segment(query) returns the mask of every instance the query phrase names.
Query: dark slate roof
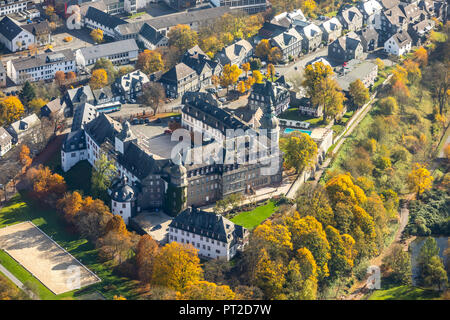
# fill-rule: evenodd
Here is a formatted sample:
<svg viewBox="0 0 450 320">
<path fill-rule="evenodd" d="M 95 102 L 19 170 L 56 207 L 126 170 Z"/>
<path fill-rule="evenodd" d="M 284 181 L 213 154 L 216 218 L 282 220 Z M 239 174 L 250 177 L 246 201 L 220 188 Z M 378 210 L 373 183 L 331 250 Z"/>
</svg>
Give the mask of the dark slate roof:
<svg viewBox="0 0 450 320">
<path fill-rule="evenodd" d="M 125 176 L 121 177 L 123 178 L 116 178 L 113 180 L 109 189 L 111 192 L 110 197 L 111 195 L 112 200 L 119 202 L 130 202 L 136 200 L 137 190 L 131 186 L 127 184 L 127 181 Z"/>
<path fill-rule="evenodd" d="M 346 35 L 348 36 L 343 36 L 334 41 L 333 43 L 337 42 L 342 49 L 346 51 L 347 50 L 355 50 L 360 42 L 360 40 L 355 38 L 355 37 L 350 36 Z"/>
<path fill-rule="evenodd" d="M 233 245 L 237 242 L 239 238 L 243 238 L 248 231 L 240 225 L 235 224 L 221 215 L 189 207 L 176 216 L 172 221 L 169 226 L 199 235 L 221 241 Z"/>
<path fill-rule="evenodd" d="M 182 61 L 185 64 L 189 67 L 197 72 L 197 74 L 201 74 L 201 73 L 206 66 L 207 66 L 212 69 L 213 69 L 219 64 L 216 62 L 211 60 L 201 49 L 201 48 L 197 45 L 187 51 L 183 56 Z"/>
<path fill-rule="evenodd" d="M 288 89 L 283 85 L 284 77 L 279 82 L 273 83 L 270 81 L 266 81 L 263 83 L 256 83 L 253 85 L 251 93 L 254 93 L 260 95 L 265 96 L 264 103 L 266 103 L 268 97 L 273 105 L 277 105 L 279 101 L 284 99 L 286 94 L 288 94 Z M 262 110 L 265 112 L 268 110 Z"/>
<path fill-rule="evenodd" d="M 167 159 L 155 159 L 140 148 L 135 142 L 131 142 L 125 150 L 123 154 L 119 153 L 117 161 L 125 168 L 138 178 L 142 180 L 152 173 L 157 173 L 161 172 L 163 167 L 168 164 L 169 160 Z"/>
<path fill-rule="evenodd" d="M 403 23 L 406 19 L 406 17 L 403 13 L 401 9 L 397 6 L 395 6 L 388 10 L 386 10 L 384 11 L 384 15 L 389 22 L 393 25 L 399 25 Z"/>
<path fill-rule="evenodd" d="M 107 86 L 99 89 L 92 90 L 92 93 L 97 103 L 100 100 L 108 99 L 112 99 L 114 96 L 112 92 L 111 86 Z"/>
<path fill-rule="evenodd" d="M 88 103 L 82 103 L 81 105 L 77 106 L 74 112 L 72 126 L 71 130 L 73 131 L 81 129 L 87 124 L 92 121 L 97 117 L 97 114 L 96 110 L 94 106 Z"/>
<path fill-rule="evenodd" d="M 157 44 L 164 36 L 159 32 L 152 26 L 146 23 L 145 22 L 142 26 L 142 27 L 139 32 L 140 35 L 151 43 L 153 44 Z"/>
<path fill-rule="evenodd" d="M 218 130 L 225 135 L 227 129 L 241 129 L 246 130 L 251 128 L 248 125 L 234 115 L 219 107 L 219 105 L 215 98 L 210 93 L 200 92 L 186 92 L 182 98 L 182 104 L 184 104 L 182 111 L 196 119 L 200 119 L 209 126 Z M 205 120 L 203 120 L 203 116 L 205 116 Z"/>
<path fill-rule="evenodd" d="M 80 98 L 84 95 L 86 96 L 86 100 L 84 101 L 90 101 L 94 100 L 94 96 L 92 91 L 89 85 L 86 85 L 81 87 L 68 90 L 66 94 L 71 102 L 72 103 L 78 103 L 82 102 Z"/>
<path fill-rule="evenodd" d="M 407 32 L 403 31 L 399 31 L 394 35 L 392 37 L 397 43 L 399 46 L 402 46 L 407 43 L 412 41 L 411 38 Z"/>
<path fill-rule="evenodd" d="M 265 22 L 260 30 L 259 29 L 258 35 L 263 38 L 266 39 L 274 37 L 288 30 L 288 27 L 286 27 L 275 24 L 269 22 Z"/>
<path fill-rule="evenodd" d="M 12 40 L 23 30 L 16 21 L 12 19 L 7 16 L 5 16 L 0 22 L 0 33 L 7 39 L 11 41 Z"/>
<path fill-rule="evenodd" d="M 357 33 L 362 40 L 363 38 L 367 40 L 370 39 L 378 39 L 378 33 L 374 27 L 373 26 L 369 26 L 365 28 L 357 32 Z"/>
<path fill-rule="evenodd" d="M 86 140 L 84 131 L 80 129 L 80 130 L 73 131 L 68 134 L 62 146 L 62 150 L 67 153 L 67 152 L 71 152 L 86 149 Z"/>
<path fill-rule="evenodd" d="M 63 99 L 64 98 L 56 98 L 46 104 L 43 108 L 47 107 L 48 109 L 51 113 L 57 112 L 66 107 L 66 105 Z M 41 109 L 42 111 L 42 108 Z"/>
<path fill-rule="evenodd" d="M 85 130 L 89 135 L 97 144 L 97 145 L 101 145 L 107 139 L 111 141 L 115 141 L 114 140 L 115 135 L 121 131 L 121 124 L 102 112 L 98 117 L 93 120 L 85 125 Z"/>
<path fill-rule="evenodd" d="M 94 7 L 89 7 L 85 16 L 85 19 L 89 19 L 98 23 L 111 29 L 113 29 L 119 25 L 123 24 L 127 24 L 127 22 L 115 16 L 106 13 Z"/>
</svg>

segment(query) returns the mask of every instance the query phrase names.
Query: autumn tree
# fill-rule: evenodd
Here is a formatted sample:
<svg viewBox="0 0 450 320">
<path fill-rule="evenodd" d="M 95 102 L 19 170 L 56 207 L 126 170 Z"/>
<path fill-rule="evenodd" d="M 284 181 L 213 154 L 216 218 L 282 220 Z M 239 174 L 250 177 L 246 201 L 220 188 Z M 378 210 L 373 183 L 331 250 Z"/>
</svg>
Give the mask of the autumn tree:
<svg viewBox="0 0 450 320">
<path fill-rule="evenodd" d="M 46 105 L 49 102 L 41 98 L 33 98 L 28 104 L 28 108 L 32 111 L 38 113 L 42 107 Z"/>
<path fill-rule="evenodd" d="M 220 77 L 220 82 L 221 86 L 226 87 L 228 91 L 229 86 L 236 84 L 242 71 L 237 65 L 232 65 L 228 64 L 223 67 L 222 74 Z"/>
<path fill-rule="evenodd" d="M 178 52 L 179 55 L 184 54 L 184 52 L 198 44 L 198 34 L 187 25 L 177 25 L 171 29 L 168 34 L 169 42 L 169 46 L 175 48 Z"/>
<path fill-rule="evenodd" d="M 427 167 L 418 163 L 415 163 L 411 171 L 408 176 L 408 183 L 410 187 L 411 191 L 415 192 L 418 197 L 427 190 L 431 189 L 434 178 L 432 177 L 430 172 L 425 168 Z"/>
<path fill-rule="evenodd" d="M 115 231 L 110 229 L 111 222 L 115 223 L 117 222 L 113 220 L 115 216 L 112 217 L 106 225 L 104 232 L 105 234 L 96 241 L 96 247 L 98 250 L 99 258 L 104 261 L 110 261 L 115 264 L 120 264 L 124 262 L 133 256 L 134 238 L 131 233 L 127 231 L 124 223 L 122 218 L 118 216 L 122 221 L 124 230 L 119 231 Z"/>
<path fill-rule="evenodd" d="M 333 209 L 331 208 L 327 193 L 324 187 L 320 184 L 315 185 L 311 183 L 306 183 L 303 188 L 299 188 L 297 192 L 296 203 L 297 207 L 296 207 L 301 217 L 308 216 L 312 216 L 316 218 L 323 226 L 329 226 L 327 225 L 335 226 L 336 222 L 335 222 Z"/>
<path fill-rule="evenodd" d="M 244 82 L 245 81 L 240 81 L 237 86 L 237 90 L 242 94 L 244 94 L 246 91 L 246 86 Z"/>
<path fill-rule="evenodd" d="M 280 148 L 284 153 L 284 157 L 285 163 L 288 168 L 294 168 L 296 173 L 300 172 L 305 169 L 311 167 L 315 162 L 318 152 L 317 145 L 310 136 L 302 132 L 294 131 L 288 135 L 288 137 L 280 139 Z"/>
<path fill-rule="evenodd" d="M 27 145 L 23 144 L 20 151 L 19 156 L 20 163 L 23 165 L 24 169 L 24 171 L 31 165 L 32 161 L 31 157 L 30 156 L 30 150 Z"/>
<path fill-rule="evenodd" d="M 97 60 L 92 69 L 92 71 L 100 69 L 105 70 L 107 75 L 107 82 L 108 84 L 112 84 L 115 80 L 117 77 L 118 73 L 116 69 L 111 60 L 105 58 L 101 58 Z"/>
<path fill-rule="evenodd" d="M 47 5 L 45 10 L 45 14 L 50 17 L 54 14 L 55 10 L 53 6 L 49 5 Z"/>
<path fill-rule="evenodd" d="M 245 87 L 247 91 L 251 89 L 251 88 L 254 84 L 255 83 L 255 79 L 251 76 L 250 76 L 246 78 L 244 82 L 245 86 Z"/>
<path fill-rule="evenodd" d="M 57 207 L 60 212 L 63 213 L 65 221 L 71 224 L 74 224 L 75 218 L 78 213 L 79 213 L 83 206 L 83 199 L 80 193 L 76 191 L 72 192 L 69 192 L 64 195 L 64 197 L 58 200 Z"/>
<path fill-rule="evenodd" d="M 296 251 L 304 247 L 310 250 L 317 264 L 317 271 L 319 280 L 323 279 L 329 275 L 328 261 L 330 258 L 330 246 L 322 226 L 314 217 L 308 216 L 301 218 L 297 211 L 293 215 L 286 218 L 285 223 L 291 233 L 292 237 L 293 249 Z"/>
<path fill-rule="evenodd" d="M 158 252 L 159 247 L 158 244 L 150 235 L 146 234 L 141 237 L 137 245 L 136 252 L 136 263 L 138 274 L 139 279 L 144 283 L 150 283 L 152 279 L 153 271 L 153 266 L 155 261 L 155 257 Z"/>
<path fill-rule="evenodd" d="M 272 47 L 269 52 L 267 58 L 268 61 L 270 62 L 277 63 L 282 61 L 283 59 L 283 55 L 281 50 L 277 47 Z"/>
<path fill-rule="evenodd" d="M 60 86 L 65 82 L 66 78 L 66 76 L 64 72 L 59 70 L 55 72 L 55 82 Z"/>
<path fill-rule="evenodd" d="M 163 62 L 161 54 L 157 51 L 151 50 L 147 50 L 147 49 L 138 54 L 138 59 L 136 64 L 136 68 L 142 70 L 144 73 L 149 74 L 162 70 L 164 67 L 164 62 Z"/>
<path fill-rule="evenodd" d="M 196 280 L 188 283 L 182 291 L 177 293 L 177 300 L 235 300 L 236 295 L 231 289 L 228 285 L 218 285 L 214 283 L 206 281 L 200 281 Z"/>
<path fill-rule="evenodd" d="M 94 42 L 98 43 L 102 43 L 104 40 L 104 35 L 102 30 L 100 29 L 93 29 L 90 34 L 90 35 L 94 41 Z"/>
<path fill-rule="evenodd" d="M 37 168 L 32 170 L 30 169 L 28 173 L 28 179 L 32 182 L 33 188 L 33 194 L 40 200 L 49 205 L 55 205 L 57 200 L 62 197 L 66 190 L 67 186 L 64 179 L 61 175 L 52 173 L 48 167 L 44 167 L 41 165 Z"/>
<path fill-rule="evenodd" d="M 166 96 L 164 87 L 160 83 L 154 82 L 150 82 L 143 85 L 142 91 L 142 95 L 139 97 L 139 101 L 143 104 L 151 107 L 154 113 L 157 114 L 160 106 L 165 100 Z"/>
<path fill-rule="evenodd" d="M 262 39 L 255 48 L 255 55 L 259 58 L 264 59 L 262 60 L 267 60 L 270 53 L 271 47 L 269 40 L 265 39 Z"/>
<path fill-rule="evenodd" d="M 421 71 L 419 67 L 419 63 L 409 59 L 408 59 L 404 61 L 404 65 L 407 72 L 408 73 L 407 78 L 409 83 L 414 84 L 418 83 L 421 79 L 422 75 Z"/>
<path fill-rule="evenodd" d="M 354 264 L 354 258 L 356 257 L 356 253 L 354 248 L 355 240 L 351 236 L 346 234 L 342 235 L 340 233 L 338 230 L 331 226 L 327 226 L 325 230 L 330 246 L 330 254 L 331 256 L 328 264 L 330 271 L 330 276 L 337 278 L 346 275 L 350 274 Z"/>
<path fill-rule="evenodd" d="M 241 68 L 245 73 L 246 78 L 248 76 L 248 72 L 249 72 L 251 68 L 250 67 L 250 63 L 248 62 L 244 63 L 243 63 L 241 67 Z"/>
<path fill-rule="evenodd" d="M 423 81 L 430 90 L 433 102 L 439 106 L 439 114 L 444 115 L 447 111 L 448 103 L 450 96 L 450 62 L 435 62 L 425 70 Z"/>
<path fill-rule="evenodd" d="M 317 5 L 315 1 L 313 0 L 303 0 L 300 7 L 305 14 L 309 16 L 312 16 L 315 10 Z"/>
<path fill-rule="evenodd" d="M 97 70 L 93 70 L 92 75 L 90 82 L 90 86 L 94 89 L 97 89 L 105 87 L 108 83 L 108 77 L 106 71 L 103 69 L 95 69 Z"/>
<path fill-rule="evenodd" d="M 105 235 L 105 230 L 108 222 L 113 216 L 110 211 L 108 206 L 100 199 L 94 199 L 89 196 L 84 198 L 82 207 L 78 214 L 75 216 L 74 223 L 78 231 L 82 237 L 86 237 L 94 242 L 101 237 Z"/>
<path fill-rule="evenodd" d="M 275 75 L 275 68 L 273 64 L 269 63 L 267 66 L 267 78 L 271 78 L 272 82 Z"/>
<path fill-rule="evenodd" d="M 294 248 L 293 247 L 291 239 L 291 235 L 288 228 L 282 224 L 274 223 L 269 220 L 255 228 L 253 236 L 254 236 L 254 241 L 260 241 L 264 246 L 270 255 L 273 256 L 282 254 L 286 253 Z"/>
<path fill-rule="evenodd" d="M 66 75 L 66 79 L 69 80 L 74 81 L 76 79 L 76 75 L 75 72 L 71 71 L 69 71 Z"/>
<path fill-rule="evenodd" d="M 396 282 L 403 285 L 407 285 L 411 283 L 412 272 L 411 269 L 411 261 L 410 254 L 404 250 L 401 244 L 394 244 L 392 248 L 388 255 L 383 258 L 383 265 L 387 270 L 390 274 L 390 278 Z"/>
<path fill-rule="evenodd" d="M 197 250 L 191 245 L 183 245 L 176 242 L 168 243 L 156 254 L 153 266 L 152 284 L 167 287 L 179 291 L 183 290 L 188 284 L 190 282 L 198 281 L 202 279 L 202 270 L 200 264 L 200 260 L 197 254 Z"/>
<path fill-rule="evenodd" d="M 256 285 L 261 288 L 264 294 L 267 299 L 277 299 L 282 292 L 283 287 L 286 280 L 284 274 L 286 273 L 286 269 L 282 262 L 278 260 L 273 262 L 265 249 L 261 249 L 259 258 L 258 262 L 256 266 L 256 272 L 255 276 L 256 280 Z"/>
<path fill-rule="evenodd" d="M 397 102 L 395 98 L 388 96 L 390 97 L 385 97 L 379 100 L 378 102 L 378 106 L 381 112 L 386 115 L 390 115 L 394 114 L 398 112 L 398 106 Z"/>
<path fill-rule="evenodd" d="M 263 77 L 260 71 L 258 70 L 254 70 L 253 69 L 252 74 L 253 79 L 254 77 L 255 83 L 262 83 L 263 81 Z"/>
<path fill-rule="evenodd" d="M 105 154 L 101 154 L 101 155 L 95 162 L 93 169 L 91 180 L 92 190 L 92 194 L 96 197 L 103 199 L 108 199 L 107 194 L 107 190 L 111 183 L 112 179 L 115 174 L 115 166 L 113 161 L 109 160 Z"/>
<path fill-rule="evenodd" d="M 428 54 L 427 50 L 423 47 L 422 46 L 420 47 L 414 51 L 413 55 L 414 59 L 415 60 L 423 67 L 427 65 L 428 63 Z"/>
<path fill-rule="evenodd" d="M 348 204 L 352 204 L 359 205 L 367 201 L 367 198 L 364 192 L 360 187 L 355 184 L 350 174 L 339 174 L 332 178 L 325 184 L 325 188 L 328 194 L 329 199 L 333 205 L 339 202 L 343 202 Z"/>
<path fill-rule="evenodd" d="M 382 71 L 383 70 L 385 66 L 383 61 L 379 58 L 377 58 L 376 57 L 375 62 L 378 68 L 378 71 Z"/>
<path fill-rule="evenodd" d="M 356 79 L 356 80 L 349 84 L 349 94 L 351 98 L 352 103 L 356 106 L 359 107 L 363 106 L 369 99 L 370 95 L 369 94 L 369 89 L 365 87 L 363 83 L 360 79 Z"/>
</svg>

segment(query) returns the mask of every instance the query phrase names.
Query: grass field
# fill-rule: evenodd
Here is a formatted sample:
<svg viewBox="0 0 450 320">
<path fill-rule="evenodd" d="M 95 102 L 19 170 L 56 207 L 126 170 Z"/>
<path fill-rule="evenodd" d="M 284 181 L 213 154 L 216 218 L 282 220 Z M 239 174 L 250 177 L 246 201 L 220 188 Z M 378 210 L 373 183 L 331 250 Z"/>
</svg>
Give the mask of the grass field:
<svg viewBox="0 0 450 320">
<path fill-rule="evenodd" d="M 269 201 L 267 204 L 258 207 L 251 211 L 244 212 L 238 213 L 235 217 L 230 220 L 235 223 L 251 230 L 253 229 L 261 223 L 272 215 L 275 211 L 277 207 L 273 201 Z"/>
<path fill-rule="evenodd" d="M 280 114 L 279 118 L 282 119 L 307 122 L 311 124 L 313 126 L 322 126 L 322 122 L 321 124 L 322 119 L 321 117 L 317 118 L 312 118 L 308 116 L 302 115 L 299 112 L 297 107 L 289 107 L 287 110 Z"/>
<path fill-rule="evenodd" d="M 0 300 L 5 299 L 6 296 L 8 298 L 6 299 L 21 300 L 27 300 L 28 298 L 26 294 L 19 288 L 5 275 L 1 272 L 0 273 Z"/>
<path fill-rule="evenodd" d="M 440 294 L 436 291 L 428 290 L 416 287 L 403 285 L 405 286 L 400 286 L 388 288 L 389 289 L 379 290 L 375 291 L 367 300 L 428 300 L 435 299 L 439 298 Z"/>
<path fill-rule="evenodd" d="M 43 209 L 34 204 L 33 201 L 25 196 L 18 194 L 12 198 L 6 206 L 0 209 L 0 228 L 17 223 L 25 221 L 31 221 L 49 236 L 102 279 L 102 282 L 74 291 L 56 296 L 51 293 L 47 294 L 43 290 L 42 299 L 48 299 L 77 298 L 78 296 L 97 291 L 104 295 L 106 298 L 111 299 L 115 295 L 121 295 L 129 299 L 136 297 L 135 290 L 137 287 L 138 282 L 115 275 L 111 267 L 107 264 L 99 262 L 97 258 L 97 251 L 94 246 L 85 239 L 79 237 L 66 227 L 65 223 L 60 219 L 55 211 L 48 209 Z M 24 277 L 20 270 L 11 264 L 8 270 L 16 276 L 19 280 Z"/>
</svg>

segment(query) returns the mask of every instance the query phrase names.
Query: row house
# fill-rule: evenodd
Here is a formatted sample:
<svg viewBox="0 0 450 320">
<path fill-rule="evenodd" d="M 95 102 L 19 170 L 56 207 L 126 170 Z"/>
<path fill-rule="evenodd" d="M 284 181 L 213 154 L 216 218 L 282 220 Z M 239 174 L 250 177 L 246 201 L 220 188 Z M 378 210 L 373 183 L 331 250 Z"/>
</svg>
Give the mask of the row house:
<svg viewBox="0 0 450 320">
<path fill-rule="evenodd" d="M 339 63 L 343 63 L 353 59 L 362 59 L 363 52 L 363 48 L 360 40 L 356 33 L 352 32 L 348 34 L 339 38 L 329 45 L 328 50 L 328 59 L 333 60 Z"/>
<path fill-rule="evenodd" d="M 185 93 L 189 91 L 196 91 L 200 89 L 199 79 L 196 71 L 191 68 L 185 64 L 181 62 L 176 65 L 169 70 L 161 76 L 160 81 L 166 91 L 166 96 L 173 98 L 177 98 L 181 96 Z"/>
<path fill-rule="evenodd" d="M 302 52 L 307 53 L 314 51 L 321 46 L 322 40 L 322 30 L 318 26 L 313 23 L 309 22 L 297 21 L 295 27 L 296 29 L 302 37 Z"/>
<path fill-rule="evenodd" d="M 359 11 L 357 7 L 352 6 L 347 9 L 342 10 L 337 16 L 337 17 L 340 21 L 343 29 L 351 32 L 352 31 L 357 31 L 361 29 L 363 25 L 363 16 L 361 12 Z"/>
<path fill-rule="evenodd" d="M 412 40 L 408 33 L 405 31 L 401 30 L 392 36 L 385 42 L 384 47 L 385 52 L 396 56 L 400 56 L 410 51 L 411 49 L 412 44 Z"/>
<path fill-rule="evenodd" d="M 181 60 L 181 62 L 188 66 L 192 69 L 196 71 L 198 78 L 198 83 L 199 87 L 206 86 L 212 84 L 211 79 L 213 75 L 218 76 L 220 75 L 222 70 L 222 66 L 219 62 L 211 60 L 201 49 L 198 45 L 186 51 Z"/>
<path fill-rule="evenodd" d="M 377 28 L 379 28 L 380 19 L 380 15 L 383 8 L 382 7 L 380 3 L 376 0 L 362 0 L 357 3 L 357 7 L 362 14 L 363 16 L 363 25 L 369 26 L 370 25 L 374 26 Z"/>
<path fill-rule="evenodd" d="M 282 53 L 282 59 L 287 62 L 290 58 L 294 58 L 299 56 L 302 52 L 302 37 L 295 28 L 291 28 L 286 31 L 278 35 L 270 40 L 270 44 L 274 47 L 278 47 Z"/>
<path fill-rule="evenodd" d="M 224 66 L 227 64 L 233 65 L 234 64 L 240 66 L 244 63 L 248 62 L 252 57 L 254 52 L 253 47 L 250 42 L 244 39 L 241 39 L 228 46 L 225 47 L 220 51 L 216 54 L 216 59 L 219 60 L 221 65 Z"/>
<path fill-rule="evenodd" d="M 408 21 L 406 17 L 398 5 L 393 8 L 386 10 L 381 13 L 380 21 L 381 21 L 379 33 L 380 35 L 380 40 L 382 44 L 389 38 L 393 35 L 400 31 L 400 30 L 407 31 L 408 25 Z"/>
<path fill-rule="evenodd" d="M 320 27 L 323 33 L 322 35 L 322 39 L 324 43 L 328 45 L 329 44 L 338 38 L 342 35 L 342 30 L 343 28 L 341 22 L 335 17 L 321 23 L 319 27 Z"/>
</svg>

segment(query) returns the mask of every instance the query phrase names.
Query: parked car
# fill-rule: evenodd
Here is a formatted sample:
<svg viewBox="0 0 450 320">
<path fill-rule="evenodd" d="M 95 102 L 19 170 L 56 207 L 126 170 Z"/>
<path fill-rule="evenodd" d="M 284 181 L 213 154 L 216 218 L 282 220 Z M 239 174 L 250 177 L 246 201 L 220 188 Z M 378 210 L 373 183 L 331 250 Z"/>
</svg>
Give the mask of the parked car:
<svg viewBox="0 0 450 320">
<path fill-rule="evenodd" d="M 134 118 L 131 123 L 132 125 L 136 125 L 139 124 L 139 120 L 136 118 Z"/>
<path fill-rule="evenodd" d="M 139 118 L 139 124 L 144 124 L 145 122 L 145 120 L 141 118 L 140 120 Z"/>
<path fill-rule="evenodd" d="M 226 101 L 226 98 L 222 97 L 223 98 L 219 98 L 218 100 L 223 103 L 227 102 Z"/>
<path fill-rule="evenodd" d="M 164 132 L 164 134 L 171 134 L 172 132 L 172 130 L 168 129 L 167 128 Z"/>
<path fill-rule="evenodd" d="M 145 118 L 144 122 L 147 124 L 151 122 L 150 121 L 149 118 Z"/>
</svg>

